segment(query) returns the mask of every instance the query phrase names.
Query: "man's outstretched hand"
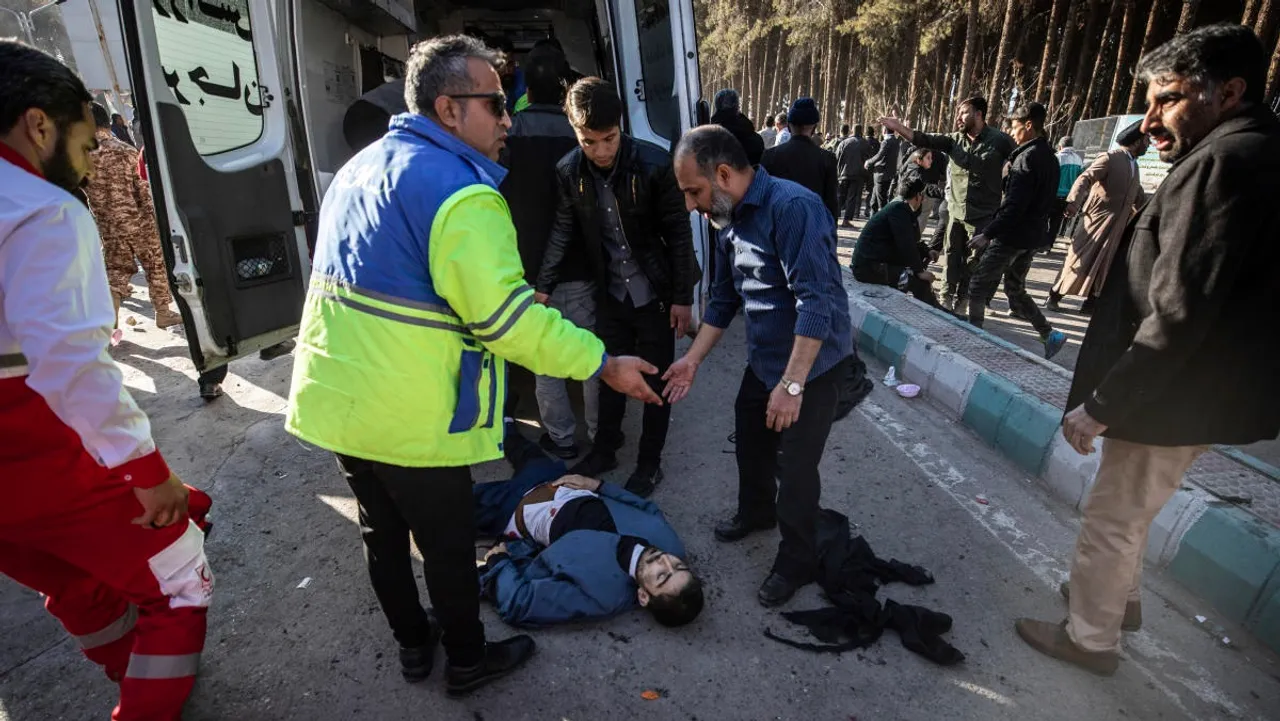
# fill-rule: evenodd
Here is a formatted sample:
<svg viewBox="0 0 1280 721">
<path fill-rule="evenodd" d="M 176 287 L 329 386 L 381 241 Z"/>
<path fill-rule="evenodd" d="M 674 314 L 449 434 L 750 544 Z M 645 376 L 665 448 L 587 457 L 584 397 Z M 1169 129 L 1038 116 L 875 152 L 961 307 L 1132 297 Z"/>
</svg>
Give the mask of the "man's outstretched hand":
<svg viewBox="0 0 1280 721">
<path fill-rule="evenodd" d="M 632 356 L 608 356 L 600 377 L 602 381 L 618 392 L 647 403 L 662 405 L 663 401 L 649 385 L 645 376 L 657 374 L 657 368 L 643 359 Z"/>
<path fill-rule="evenodd" d="M 691 359 L 686 355 L 673 363 L 662 377 L 666 384 L 663 394 L 669 403 L 673 404 L 678 402 L 686 396 L 691 388 L 695 378 L 699 364 Z"/>
<path fill-rule="evenodd" d="M 895 133 L 909 141 L 913 134 L 911 128 L 897 118 L 885 116 L 878 119 L 877 123 L 891 130 Z"/>
</svg>

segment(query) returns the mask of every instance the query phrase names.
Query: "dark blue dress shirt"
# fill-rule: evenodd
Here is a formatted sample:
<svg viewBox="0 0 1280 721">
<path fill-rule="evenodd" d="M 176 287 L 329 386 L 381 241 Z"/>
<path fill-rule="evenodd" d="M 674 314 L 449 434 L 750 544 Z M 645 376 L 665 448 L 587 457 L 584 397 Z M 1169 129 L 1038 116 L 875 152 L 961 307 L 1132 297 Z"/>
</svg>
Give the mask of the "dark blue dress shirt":
<svg viewBox="0 0 1280 721">
<path fill-rule="evenodd" d="M 768 386 L 779 384 L 790 357 L 796 335 L 822 340 L 822 347 L 805 383 L 825 373 L 854 352 L 848 305 L 836 252 L 836 231 L 834 222 L 819 196 L 795 183 L 770 176 L 763 168 L 757 168 L 754 180 L 734 212 L 732 223 L 720 231 L 715 243 L 716 280 L 711 289 L 710 300 L 702 321 L 718 328 L 727 328 L 741 306 L 747 322 L 748 362 L 753 373 Z"/>
</svg>

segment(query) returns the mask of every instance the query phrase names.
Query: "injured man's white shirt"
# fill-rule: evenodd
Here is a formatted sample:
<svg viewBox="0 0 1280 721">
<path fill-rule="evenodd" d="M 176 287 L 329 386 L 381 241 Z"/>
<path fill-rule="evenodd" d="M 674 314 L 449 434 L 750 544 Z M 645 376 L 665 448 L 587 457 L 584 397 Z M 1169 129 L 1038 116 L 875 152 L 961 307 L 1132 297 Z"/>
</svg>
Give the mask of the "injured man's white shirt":
<svg viewBox="0 0 1280 721">
<path fill-rule="evenodd" d="M 558 487 L 552 501 L 523 504 L 515 513 L 520 513 L 523 509 L 524 521 L 530 539 L 543 546 L 549 546 L 551 542 L 550 535 L 553 521 L 557 513 L 572 500 L 584 497 L 597 497 L 598 494 L 587 490 Z M 520 538 L 522 535 L 516 523 L 516 517 L 513 513 L 504 531 L 504 535 L 509 538 Z"/>
</svg>

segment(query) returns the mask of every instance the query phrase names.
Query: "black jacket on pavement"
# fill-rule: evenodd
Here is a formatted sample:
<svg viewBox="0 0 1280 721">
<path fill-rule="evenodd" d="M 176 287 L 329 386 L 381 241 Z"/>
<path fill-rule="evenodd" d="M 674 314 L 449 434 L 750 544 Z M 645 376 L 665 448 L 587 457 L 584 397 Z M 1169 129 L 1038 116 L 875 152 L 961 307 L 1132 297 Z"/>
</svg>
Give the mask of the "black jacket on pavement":
<svg viewBox="0 0 1280 721">
<path fill-rule="evenodd" d="M 1280 215 L 1275 212 L 1276 198 L 1280 198 L 1280 122 L 1264 107 L 1258 106 L 1217 126 L 1171 168 L 1152 198 L 1127 225 L 1078 356 L 1068 411 L 1083 403 L 1091 416 L 1108 427 L 1105 437 L 1152 445 L 1242 444 L 1276 438 L 1280 430 L 1280 363 L 1275 330 L 1280 311 L 1280 286 L 1274 274 L 1275 243 L 1280 236 Z"/>
<path fill-rule="evenodd" d="M 623 135 L 611 181 L 626 238 L 630 242 L 634 256 L 661 302 L 677 305 L 692 305 L 694 290 L 700 275 L 694 250 L 689 215 L 675 177 L 670 154 L 658 146 Z M 581 149 L 576 147 L 556 164 L 558 196 L 555 218 L 536 285 L 538 292 L 550 294 L 557 284 L 565 280 L 564 269 L 576 257 L 584 257 L 590 275 L 601 294 L 608 290 L 609 259 L 601 230 L 595 178 Z"/>
<path fill-rule="evenodd" d="M 725 128 L 738 139 L 746 151 L 750 164 L 754 166 L 759 164 L 765 149 L 764 140 L 758 133 L 751 122 L 738 110 L 726 108 L 711 117 L 710 122 Z"/>
<path fill-rule="evenodd" d="M 906 268 L 917 274 L 925 270 L 927 249 L 921 245 L 917 214 L 905 200 L 895 199 L 874 215 L 864 227 L 857 241 L 852 260 L 852 266 L 856 267 L 865 263 L 883 263 L 890 266 Z"/>
<path fill-rule="evenodd" d="M 871 172 L 878 174 L 885 173 L 897 173 L 899 162 L 899 150 L 901 141 L 895 134 L 886 137 L 875 154 L 869 159 Z"/>
<path fill-rule="evenodd" d="M 770 175 L 795 182 L 817 194 L 834 218 L 839 218 L 837 167 L 836 155 L 819 147 L 809 136 L 793 135 L 788 142 L 765 151 L 761 163 Z"/>
<path fill-rule="evenodd" d="M 1048 219 L 1055 205 L 1059 174 L 1059 167 L 1053 148 L 1042 135 L 1018 146 L 1009 157 L 1009 166 L 1004 182 L 1004 196 L 992 220 L 982 232 L 988 239 L 1000 241 L 1003 245 L 1021 249 L 1038 249 L 1048 243 Z"/>
<path fill-rule="evenodd" d="M 517 234 L 518 245 L 527 283 L 534 284 L 541 269 L 544 253 L 555 218 L 558 200 L 556 166 L 558 161 L 577 146 L 576 137 L 562 109 L 558 106 L 546 104 L 533 104 L 515 116 L 500 161 L 509 171 L 499 188 L 507 202 Z M 560 269 L 560 281 L 577 281 L 591 278 L 584 258 L 580 253 L 565 259 Z"/>
<path fill-rule="evenodd" d="M 869 143 L 865 139 L 855 136 L 849 136 L 838 145 L 835 152 L 837 159 L 837 176 L 839 180 L 850 180 L 854 178 L 866 177 L 868 173 L 864 166 L 865 162 L 874 155 L 874 151 Z"/>
</svg>

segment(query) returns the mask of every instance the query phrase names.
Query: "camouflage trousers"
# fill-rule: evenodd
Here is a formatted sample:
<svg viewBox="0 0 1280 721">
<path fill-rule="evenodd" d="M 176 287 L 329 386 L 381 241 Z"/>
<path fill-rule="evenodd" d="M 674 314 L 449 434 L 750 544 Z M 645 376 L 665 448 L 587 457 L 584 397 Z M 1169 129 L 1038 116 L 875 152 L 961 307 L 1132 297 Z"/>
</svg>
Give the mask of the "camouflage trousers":
<svg viewBox="0 0 1280 721">
<path fill-rule="evenodd" d="M 103 236 L 103 251 L 110 290 L 122 298 L 131 297 L 130 280 L 140 263 L 146 276 L 149 293 L 153 307 L 158 310 L 169 309 L 173 299 L 167 276 L 167 271 L 158 238 L 144 234 L 128 234 L 120 236 Z"/>
</svg>

